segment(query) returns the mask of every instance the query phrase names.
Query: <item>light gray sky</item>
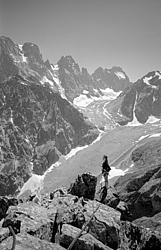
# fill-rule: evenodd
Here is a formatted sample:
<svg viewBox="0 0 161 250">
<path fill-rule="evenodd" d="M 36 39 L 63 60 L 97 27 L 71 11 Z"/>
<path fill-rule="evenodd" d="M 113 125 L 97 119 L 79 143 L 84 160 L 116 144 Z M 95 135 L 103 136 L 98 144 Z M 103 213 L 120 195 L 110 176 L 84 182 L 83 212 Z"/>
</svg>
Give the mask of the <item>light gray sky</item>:
<svg viewBox="0 0 161 250">
<path fill-rule="evenodd" d="M 62 55 L 72 55 L 75 60 L 82 66 L 87 67 L 90 73 L 100 66 L 109 68 L 113 66 L 121 66 L 129 76 L 132 82 L 152 70 L 161 70 L 161 0 L 0 0 L 0 35 L 4 35 L 8 36 L 16 42 L 21 43 L 28 41 L 38 44 L 41 49 L 44 59 L 49 59 L 51 63 L 57 62 Z"/>
</svg>

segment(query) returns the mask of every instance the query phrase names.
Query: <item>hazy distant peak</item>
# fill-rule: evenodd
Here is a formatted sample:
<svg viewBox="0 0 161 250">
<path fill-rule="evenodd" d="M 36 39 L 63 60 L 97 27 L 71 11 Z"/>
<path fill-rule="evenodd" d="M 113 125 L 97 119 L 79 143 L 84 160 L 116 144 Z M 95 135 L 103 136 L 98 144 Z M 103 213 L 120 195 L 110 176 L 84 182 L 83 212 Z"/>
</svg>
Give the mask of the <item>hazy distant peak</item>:
<svg viewBox="0 0 161 250">
<path fill-rule="evenodd" d="M 6 54 L 10 54 L 11 53 L 13 54 L 18 53 L 18 49 L 19 50 L 17 46 L 15 44 L 10 38 L 3 36 L 1 36 L 0 39 L 0 53 L 1 55 L 2 51 Z"/>
<path fill-rule="evenodd" d="M 75 61 L 72 56 L 68 55 L 69 56 L 62 56 L 60 60 L 59 59 L 58 64 L 61 68 L 62 67 L 66 69 L 72 73 L 72 72 L 76 74 L 80 73 L 80 69 L 79 66 Z"/>
<path fill-rule="evenodd" d="M 33 43 L 28 42 L 24 43 L 24 44 L 22 48 L 25 56 L 29 58 L 31 58 L 35 57 L 37 61 L 38 60 L 40 63 L 42 60 L 42 55 L 41 55 L 39 47 L 35 44 Z"/>
</svg>

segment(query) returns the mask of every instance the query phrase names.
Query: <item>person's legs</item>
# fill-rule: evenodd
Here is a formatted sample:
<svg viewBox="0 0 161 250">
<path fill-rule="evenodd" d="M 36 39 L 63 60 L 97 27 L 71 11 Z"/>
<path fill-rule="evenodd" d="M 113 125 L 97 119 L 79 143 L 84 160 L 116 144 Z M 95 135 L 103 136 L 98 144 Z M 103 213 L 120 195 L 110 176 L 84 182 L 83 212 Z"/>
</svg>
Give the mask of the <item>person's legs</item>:
<svg viewBox="0 0 161 250">
<path fill-rule="evenodd" d="M 105 185 L 105 186 L 108 190 L 108 173 L 104 173 Z"/>
</svg>

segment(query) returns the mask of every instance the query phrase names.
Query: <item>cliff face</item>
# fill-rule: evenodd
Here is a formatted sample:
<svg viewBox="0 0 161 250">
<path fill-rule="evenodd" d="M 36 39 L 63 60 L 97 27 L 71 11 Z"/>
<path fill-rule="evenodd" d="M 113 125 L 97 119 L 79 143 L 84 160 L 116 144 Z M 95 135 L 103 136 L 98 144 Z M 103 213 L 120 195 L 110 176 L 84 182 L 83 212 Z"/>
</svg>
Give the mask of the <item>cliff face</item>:
<svg viewBox="0 0 161 250">
<path fill-rule="evenodd" d="M 121 177 L 116 181 L 115 186 L 118 196 L 126 205 L 127 209 L 127 213 L 124 214 L 124 218 L 130 220 L 136 220 L 137 224 L 141 226 L 141 222 L 147 227 L 153 230 L 158 227 L 155 225 L 156 217 L 160 218 L 161 208 L 161 159 L 160 155 L 161 147 L 161 143 L 160 139 L 153 139 L 139 147 L 133 151 L 130 157 L 132 162 L 131 168 L 129 169 L 128 173 Z M 147 224 L 149 220 L 149 225 Z"/>
<path fill-rule="evenodd" d="M 135 120 L 139 123 L 144 124 L 146 123 L 151 116 L 155 118 L 159 118 L 160 120 L 161 112 L 161 73 L 158 71 L 154 71 L 149 73 L 140 79 L 135 83 L 126 88 L 122 93 L 117 99 L 110 103 L 108 110 L 112 113 L 115 118 L 115 119 L 119 124 L 124 125 Z"/>
<path fill-rule="evenodd" d="M 86 120 L 84 116 L 69 103 L 66 99 L 62 98 L 54 78 L 51 66 L 49 62 L 44 62 L 38 46 L 31 43 L 26 43 L 22 46 L 15 45 L 9 38 L 1 37 L 0 40 L 0 105 L 0 144 L 1 148 L 0 157 L 0 195 L 10 194 L 14 194 L 33 173 L 42 175 L 49 167 L 59 159 L 60 155 L 65 155 L 73 148 L 91 143 L 98 136 L 98 132 L 96 128 Z"/>
</svg>

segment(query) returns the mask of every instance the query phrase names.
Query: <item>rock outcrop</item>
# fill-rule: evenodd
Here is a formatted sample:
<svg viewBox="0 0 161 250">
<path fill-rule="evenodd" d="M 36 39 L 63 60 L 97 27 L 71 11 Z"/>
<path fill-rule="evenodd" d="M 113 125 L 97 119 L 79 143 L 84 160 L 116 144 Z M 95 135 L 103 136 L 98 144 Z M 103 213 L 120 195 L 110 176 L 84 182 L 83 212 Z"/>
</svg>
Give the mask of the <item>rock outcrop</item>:
<svg viewBox="0 0 161 250">
<path fill-rule="evenodd" d="M 76 181 L 72 184 L 71 185 L 68 191 L 70 193 L 79 197 L 81 197 L 93 200 L 94 199 L 95 191 L 96 187 L 97 179 L 96 177 L 91 175 L 92 174 L 85 173 L 87 174 L 82 174 L 82 175 L 77 177 Z"/>
<path fill-rule="evenodd" d="M 41 196 L 40 203 L 36 204 L 34 201 L 30 201 L 17 204 L 11 204 L 15 206 L 10 206 L 3 216 L 4 217 L 0 222 L 0 249 L 5 249 L 12 246 L 13 242 L 13 239 L 7 226 L 11 225 L 15 233 L 16 239 L 16 248 L 21 249 L 57 249 L 55 250 L 67 249 L 72 242 L 78 237 L 72 249 L 79 250 L 93 249 L 100 250 L 116 249 L 120 250 L 133 249 L 145 250 L 156 249 L 160 249 L 161 245 L 161 234 L 158 232 L 151 229 L 146 229 L 140 226 L 138 221 L 135 221 L 135 224 L 127 221 L 121 221 L 120 212 L 108 206 L 95 201 L 79 198 L 76 196 L 59 192 L 59 196 L 50 198 L 50 194 L 46 194 L 45 196 Z"/>
<path fill-rule="evenodd" d="M 161 149 L 161 143 L 160 139 L 152 140 L 139 147 L 131 153 L 131 159 L 133 162 L 133 166 L 130 170 L 130 172 L 123 176 L 118 179 L 115 184 L 115 187 L 119 196 L 120 200 L 124 201 L 127 205 L 130 212 L 131 220 L 139 218 L 143 216 L 152 216 L 160 212 L 161 212 L 161 184 L 160 186 L 161 180 L 161 159 L 159 153 Z"/>
<path fill-rule="evenodd" d="M 118 249 L 123 250 L 135 249 L 142 250 L 152 250 L 154 249 L 159 250 L 161 247 L 161 234 L 156 232 L 151 231 L 142 227 L 139 227 L 132 223 L 128 222 L 123 222 L 121 223 L 120 234 L 120 240 L 121 238 L 120 248 Z"/>
<path fill-rule="evenodd" d="M 74 245 L 74 249 L 83 250 L 91 250 L 95 249 L 100 250 L 108 250 L 112 249 L 106 246 L 101 242 L 95 238 L 95 237 L 88 233 L 82 233 L 82 234 L 78 239 Z M 60 237 L 60 244 L 66 248 L 67 249 L 72 242 L 77 236 L 79 234 L 81 230 L 77 228 L 67 224 L 64 224 L 62 230 L 62 234 Z"/>
</svg>

